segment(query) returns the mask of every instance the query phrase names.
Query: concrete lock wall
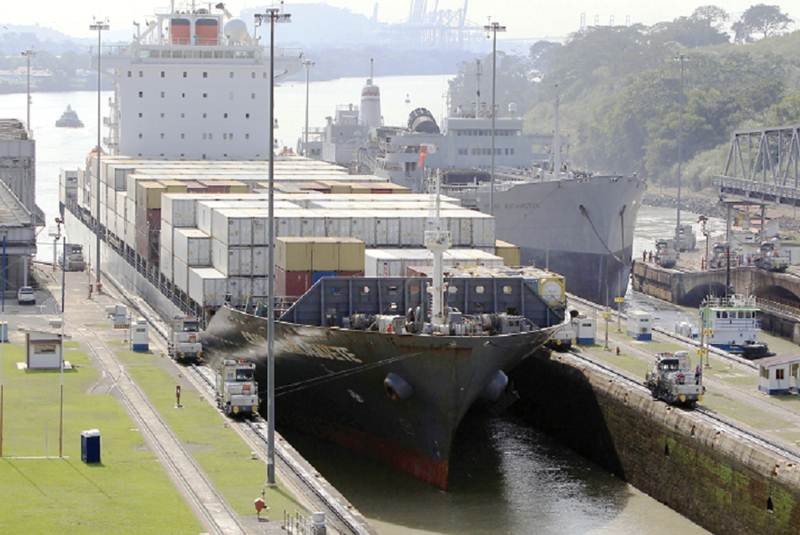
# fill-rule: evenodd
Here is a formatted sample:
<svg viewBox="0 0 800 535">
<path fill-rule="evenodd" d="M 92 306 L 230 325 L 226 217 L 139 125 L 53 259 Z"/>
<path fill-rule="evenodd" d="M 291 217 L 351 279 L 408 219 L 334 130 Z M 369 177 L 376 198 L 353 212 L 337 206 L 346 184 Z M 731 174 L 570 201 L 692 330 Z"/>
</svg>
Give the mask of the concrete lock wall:
<svg viewBox="0 0 800 535">
<path fill-rule="evenodd" d="M 652 399 L 648 394 L 587 365 L 570 354 L 554 354 L 552 358 L 540 355 L 527 360 L 511 375 L 522 398 L 517 408 L 527 420 L 655 498 L 712 532 L 731 534 L 769 533 L 774 534 L 796 534 L 800 525 L 800 468 L 776 454 L 731 436 L 691 411 L 673 408 Z"/>
</svg>

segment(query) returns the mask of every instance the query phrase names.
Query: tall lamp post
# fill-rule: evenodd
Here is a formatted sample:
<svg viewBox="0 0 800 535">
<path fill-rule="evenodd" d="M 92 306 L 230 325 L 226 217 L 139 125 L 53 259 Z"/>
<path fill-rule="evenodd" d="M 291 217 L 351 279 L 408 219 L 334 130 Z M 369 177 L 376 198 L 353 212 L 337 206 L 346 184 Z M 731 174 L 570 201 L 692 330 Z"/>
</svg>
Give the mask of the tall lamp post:
<svg viewBox="0 0 800 535">
<path fill-rule="evenodd" d="M 274 125 L 274 45 L 275 23 L 290 22 L 290 14 L 282 12 L 282 8 L 268 8 L 262 13 L 254 14 L 256 27 L 268 20 L 270 32 L 269 95 L 268 197 L 268 302 L 267 311 L 268 315 L 267 328 L 267 403 L 268 437 L 267 464 L 267 485 L 272 486 L 276 485 L 275 471 L 275 381 L 274 330 L 275 326 L 274 307 Z"/>
<path fill-rule="evenodd" d="M 492 50 L 492 97 L 491 120 L 491 152 L 490 185 L 490 214 L 494 215 L 495 164 L 495 133 L 496 111 L 496 52 L 497 32 L 506 32 L 506 27 L 501 25 L 497 22 L 493 22 L 484 26 L 484 30 L 492 34 L 493 43 Z"/>
<path fill-rule="evenodd" d="M 110 27 L 107 19 L 100 21 L 96 20 L 90 25 L 89 30 L 97 32 L 97 133 L 96 156 L 96 193 L 97 197 L 96 202 L 96 263 L 95 267 L 96 277 L 96 289 L 99 293 L 101 289 L 101 266 L 100 261 L 101 253 L 100 249 L 101 245 L 100 227 L 101 213 L 100 215 L 101 203 L 101 111 L 101 60 L 102 56 L 101 51 L 101 39 L 102 31 L 107 31 Z"/>
<path fill-rule="evenodd" d="M 31 107 L 31 59 L 35 54 L 34 50 L 27 49 L 20 54 L 26 58 L 26 68 L 27 66 L 26 75 L 26 125 L 29 132 L 32 132 L 31 119 L 30 115 Z"/>
<path fill-rule="evenodd" d="M 305 68 L 306 74 L 306 88 L 305 111 L 304 145 L 303 152 L 303 156 L 308 157 L 309 131 L 309 99 L 310 77 L 310 69 L 314 66 L 314 62 L 309 59 L 305 59 L 302 63 Z"/>
<path fill-rule="evenodd" d="M 681 245 L 681 198 L 682 176 L 683 142 L 683 115 L 685 106 L 684 99 L 685 62 L 689 57 L 682 53 L 674 58 L 680 65 L 680 94 L 681 104 L 679 112 L 678 131 L 678 155 L 677 178 L 677 217 L 675 233 L 676 252 L 676 256 L 680 257 Z"/>
</svg>

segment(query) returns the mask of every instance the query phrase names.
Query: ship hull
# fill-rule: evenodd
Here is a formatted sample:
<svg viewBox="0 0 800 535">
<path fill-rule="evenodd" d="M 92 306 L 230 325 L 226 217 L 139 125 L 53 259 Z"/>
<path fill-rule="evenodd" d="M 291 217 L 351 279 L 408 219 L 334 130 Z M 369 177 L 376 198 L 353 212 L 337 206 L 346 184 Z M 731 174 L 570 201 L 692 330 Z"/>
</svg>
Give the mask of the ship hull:
<svg viewBox="0 0 800 535">
<path fill-rule="evenodd" d="M 519 245 L 522 264 L 534 264 L 564 275 L 568 290 L 579 296 L 601 304 L 625 294 L 631 269 L 633 235 L 645 185 L 644 181 L 635 177 L 594 177 L 587 179 L 571 179 L 522 183 L 495 193 L 496 238 Z M 477 199 L 478 209 L 490 214 L 491 208 L 488 195 L 481 191 Z"/>
<path fill-rule="evenodd" d="M 440 488 L 447 489 L 449 457 L 453 436 L 466 411 L 481 395 L 499 370 L 509 371 L 543 345 L 555 327 L 527 333 L 487 337 L 441 337 L 398 335 L 277 322 L 275 344 L 276 416 L 279 423 L 328 439 L 362 454 L 378 459 Z M 216 314 L 204 333 L 204 346 L 211 363 L 231 355 L 256 362 L 259 377 L 265 377 L 266 319 L 223 307 Z M 412 394 L 406 399 L 391 399 L 383 383 L 390 372 L 411 386 Z"/>
</svg>

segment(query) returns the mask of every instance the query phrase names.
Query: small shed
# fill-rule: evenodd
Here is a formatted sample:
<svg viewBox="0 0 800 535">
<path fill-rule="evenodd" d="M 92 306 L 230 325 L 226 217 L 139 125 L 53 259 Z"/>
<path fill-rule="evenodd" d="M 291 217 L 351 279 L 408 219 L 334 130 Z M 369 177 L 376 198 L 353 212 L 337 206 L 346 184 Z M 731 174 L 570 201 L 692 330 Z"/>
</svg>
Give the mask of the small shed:
<svg viewBox="0 0 800 535">
<path fill-rule="evenodd" d="M 22 327 L 19 330 L 25 333 L 26 360 L 26 365 L 27 369 L 60 369 L 62 365 L 62 361 L 64 353 L 63 348 L 63 339 L 70 338 L 59 331 L 42 329 L 30 329 Z"/>
<path fill-rule="evenodd" d="M 652 315 L 648 312 L 640 310 L 635 310 L 628 313 L 627 326 L 627 334 L 636 340 L 643 341 L 652 341 Z"/>
<path fill-rule="evenodd" d="M 800 356 L 776 356 L 760 359 L 757 361 L 759 368 L 759 390 L 771 395 L 782 394 L 787 394 L 791 392 L 797 393 L 800 380 Z"/>
</svg>

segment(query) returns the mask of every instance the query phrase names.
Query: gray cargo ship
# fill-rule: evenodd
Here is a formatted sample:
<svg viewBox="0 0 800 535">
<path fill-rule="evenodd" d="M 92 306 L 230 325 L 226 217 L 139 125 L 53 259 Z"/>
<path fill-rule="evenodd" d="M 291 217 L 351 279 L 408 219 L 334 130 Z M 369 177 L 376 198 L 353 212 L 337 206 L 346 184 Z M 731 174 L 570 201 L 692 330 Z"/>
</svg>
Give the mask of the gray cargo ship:
<svg viewBox="0 0 800 535">
<path fill-rule="evenodd" d="M 430 177 L 441 171 L 443 175 L 442 193 L 461 198 L 464 205 L 496 216 L 497 238 L 520 246 L 522 265 L 534 263 L 565 275 L 569 291 L 603 305 L 626 293 L 631 269 L 633 232 L 646 181 L 635 176 L 603 175 L 572 171 L 566 162 L 567 144 L 558 131 L 552 136 L 525 134 L 515 106 L 509 105 L 508 116 L 495 118 L 495 152 L 494 211 L 491 205 L 490 167 L 492 118 L 487 108 L 476 105 L 470 112 L 456 107 L 440 128 L 431 112 L 423 108 L 413 109 L 405 126 L 383 126 L 373 112 L 365 116 L 357 106 L 347 106 L 347 114 L 327 123 L 322 140 L 322 159 L 381 176 L 419 192 L 430 190 Z M 376 107 L 375 100 L 362 97 L 361 109 L 370 110 Z M 374 86 L 370 80 L 365 88 Z"/>
<path fill-rule="evenodd" d="M 323 278 L 276 321 L 275 353 L 276 409 L 277 421 L 317 435 L 380 460 L 445 490 L 447 486 L 450 449 L 455 431 L 470 406 L 481 397 L 495 401 L 507 388 L 506 373 L 542 346 L 564 320 L 563 279 L 537 270 L 540 278 L 518 275 L 448 279 L 444 296 L 448 306 L 438 322 L 435 302 L 427 315 L 429 278 Z M 213 363 L 232 354 L 256 362 L 263 377 L 266 357 L 266 319 L 264 315 L 223 307 L 214 315 L 203 336 L 206 355 Z"/>
</svg>

